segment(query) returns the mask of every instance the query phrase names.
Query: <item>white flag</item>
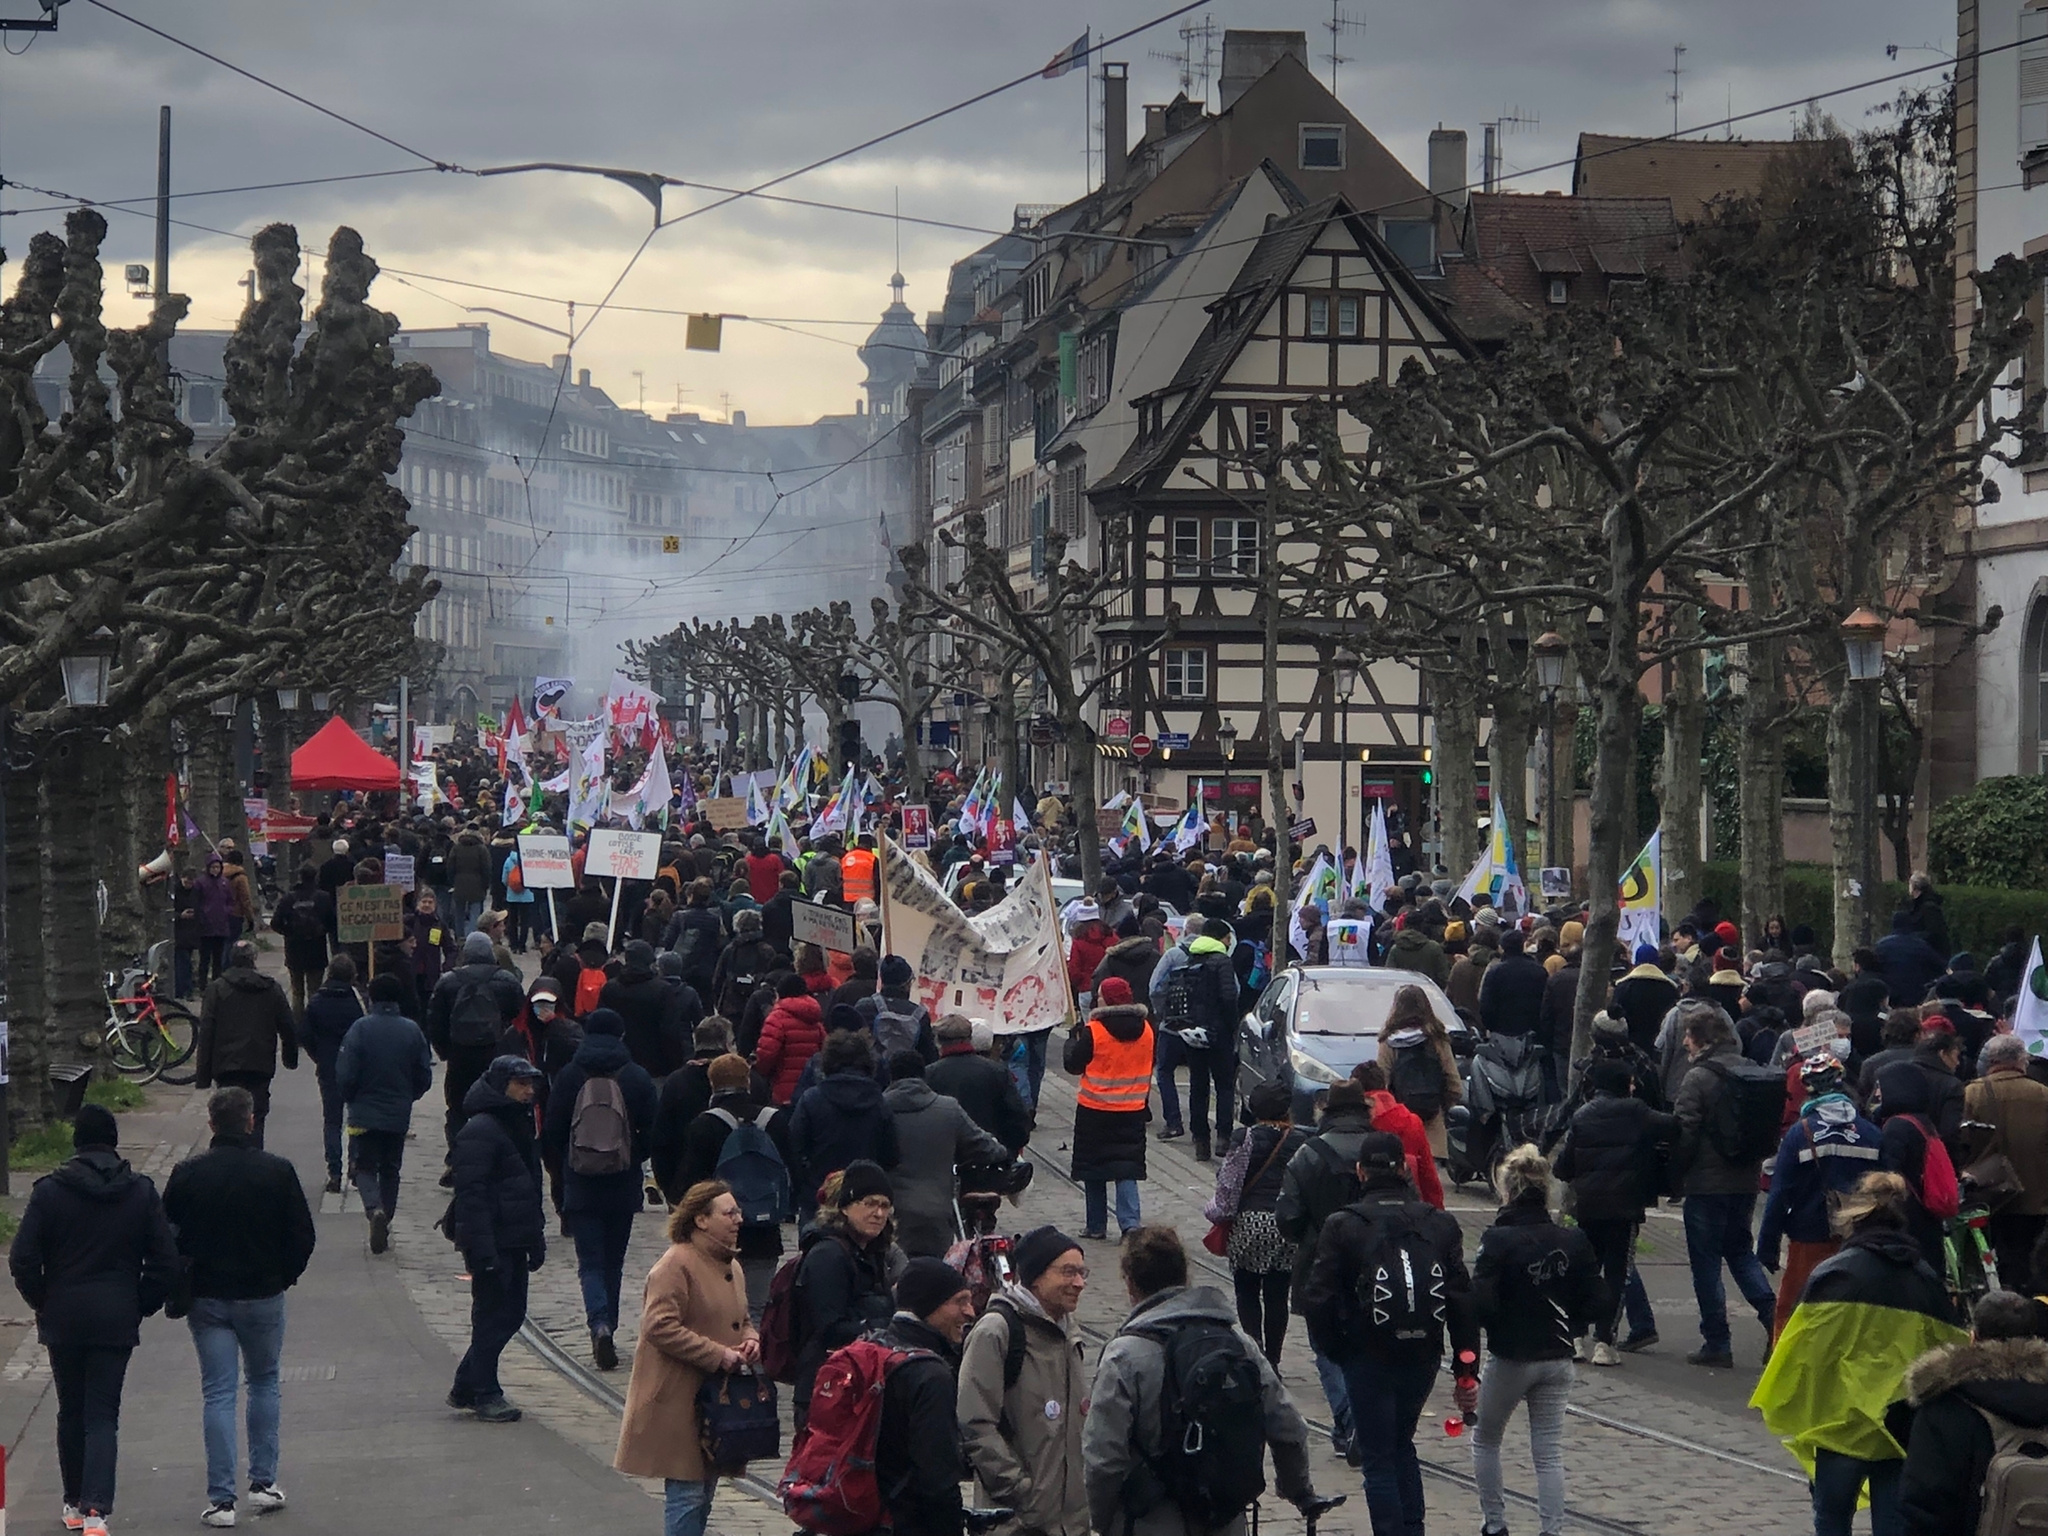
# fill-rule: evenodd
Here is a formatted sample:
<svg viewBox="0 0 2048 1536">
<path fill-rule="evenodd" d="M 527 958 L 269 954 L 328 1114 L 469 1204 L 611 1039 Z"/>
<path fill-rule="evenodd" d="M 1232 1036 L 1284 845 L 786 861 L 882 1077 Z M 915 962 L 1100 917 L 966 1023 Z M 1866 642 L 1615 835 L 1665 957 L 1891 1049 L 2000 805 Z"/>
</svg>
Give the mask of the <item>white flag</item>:
<svg viewBox="0 0 2048 1536">
<path fill-rule="evenodd" d="M 2024 1041 L 2030 1054 L 2037 1055 L 2048 1053 L 2048 1001 L 2044 1001 L 2036 987 L 2040 986 L 2043 961 L 2040 939 L 2035 937 L 2019 986 L 2014 1013 L 2014 1034 Z"/>
<path fill-rule="evenodd" d="M 1367 891 L 1366 898 L 1368 909 L 1376 921 L 1382 916 L 1384 900 L 1397 884 L 1391 859 L 1390 843 L 1383 800 L 1376 800 L 1369 839 L 1364 878 Z"/>
<path fill-rule="evenodd" d="M 1490 886 L 1492 874 L 1492 851 L 1490 842 L 1483 849 L 1464 881 L 1454 895 L 1453 902 L 1463 899 L 1469 906 L 1482 886 Z"/>
</svg>

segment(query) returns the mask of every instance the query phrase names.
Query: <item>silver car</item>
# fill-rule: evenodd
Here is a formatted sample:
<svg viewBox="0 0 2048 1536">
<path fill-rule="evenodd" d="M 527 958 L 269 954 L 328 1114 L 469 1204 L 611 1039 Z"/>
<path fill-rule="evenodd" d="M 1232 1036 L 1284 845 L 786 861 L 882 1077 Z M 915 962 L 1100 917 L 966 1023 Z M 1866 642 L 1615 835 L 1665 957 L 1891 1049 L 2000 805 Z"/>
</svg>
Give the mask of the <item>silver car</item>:
<svg viewBox="0 0 2048 1536">
<path fill-rule="evenodd" d="M 1313 1124 L 1317 1096 L 1330 1085 L 1348 1077 L 1353 1066 L 1377 1057 L 1380 1031 L 1400 986 L 1420 986 L 1462 1057 L 1471 1032 L 1438 985 L 1426 975 L 1407 970 L 1376 967 L 1294 965 L 1273 977 L 1241 1022 L 1238 1091 L 1241 1110 L 1252 1089 L 1268 1079 L 1290 1085 L 1295 1123 Z"/>
</svg>

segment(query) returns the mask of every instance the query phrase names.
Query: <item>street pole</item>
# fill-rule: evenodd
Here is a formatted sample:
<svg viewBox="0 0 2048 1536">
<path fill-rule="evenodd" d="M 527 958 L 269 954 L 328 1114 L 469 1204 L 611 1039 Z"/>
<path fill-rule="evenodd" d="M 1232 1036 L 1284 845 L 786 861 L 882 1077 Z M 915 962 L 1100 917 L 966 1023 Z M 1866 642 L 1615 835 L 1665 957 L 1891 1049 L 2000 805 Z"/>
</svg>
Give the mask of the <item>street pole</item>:
<svg viewBox="0 0 2048 1536">
<path fill-rule="evenodd" d="M 1340 707 L 1340 788 L 1338 859 L 1341 864 L 1348 841 L 1348 822 L 1350 763 L 1348 726 L 1349 722 L 1349 695 L 1342 700 Z"/>
<path fill-rule="evenodd" d="M 399 775 L 398 812 L 403 817 L 406 808 L 409 765 L 409 677 L 402 675 L 399 680 L 397 736 L 397 759 Z"/>
<path fill-rule="evenodd" d="M 170 223 L 170 171 L 171 107 L 163 104 L 160 108 L 154 258 L 154 295 L 159 305 L 169 295 Z M 169 342 L 167 337 L 162 344 L 161 359 L 167 371 L 169 366 Z M 252 285 L 251 300 L 256 296 Z"/>
<path fill-rule="evenodd" d="M 1545 867 L 1555 867 L 1557 860 L 1557 812 L 1558 808 L 1556 746 L 1556 690 L 1547 688 L 1544 692 L 1544 747 L 1545 781 L 1542 816 L 1543 860 Z"/>
<path fill-rule="evenodd" d="M 1862 786 L 1857 798 L 1859 879 L 1863 894 L 1860 911 L 1859 943 L 1867 948 L 1873 940 L 1873 909 L 1876 897 L 1876 855 L 1877 791 L 1876 776 L 1879 679 L 1856 683 L 1859 697 L 1859 764 Z"/>
</svg>

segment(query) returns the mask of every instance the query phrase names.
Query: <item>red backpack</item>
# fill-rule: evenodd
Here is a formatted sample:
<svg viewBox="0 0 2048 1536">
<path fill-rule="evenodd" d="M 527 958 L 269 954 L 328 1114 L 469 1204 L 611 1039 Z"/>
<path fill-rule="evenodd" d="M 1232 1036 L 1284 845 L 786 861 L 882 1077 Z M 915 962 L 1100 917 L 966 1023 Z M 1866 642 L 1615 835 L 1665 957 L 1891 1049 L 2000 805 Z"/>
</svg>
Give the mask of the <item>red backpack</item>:
<svg viewBox="0 0 2048 1536">
<path fill-rule="evenodd" d="M 800 1252 L 781 1264 L 772 1277 L 759 1328 L 760 1368 L 769 1380 L 786 1385 L 795 1384 L 801 1342 L 798 1328 L 797 1277 L 804 1255 Z"/>
<path fill-rule="evenodd" d="M 601 993 L 607 978 L 603 969 L 585 966 L 578 975 L 574 1002 L 576 1018 L 585 1018 L 598 1006 Z"/>
<path fill-rule="evenodd" d="M 1959 1182 L 1946 1146 L 1924 1117 L 1910 1113 L 1905 1116 L 1922 1135 L 1924 1147 L 1920 1194 L 1921 1203 L 1930 1215 L 1938 1220 L 1946 1221 L 1956 1216 L 1960 1208 Z"/>
<path fill-rule="evenodd" d="M 815 1376 L 806 1425 L 798 1437 L 779 1486 L 786 1516 L 810 1536 L 861 1536 L 890 1524 L 875 1465 L 886 1383 L 897 1368 L 916 1358 L 937 1358 L 924 1350 L 899 1350 L 873 1340 L 861 1338 L 829 1354 Z"/>
</svg>

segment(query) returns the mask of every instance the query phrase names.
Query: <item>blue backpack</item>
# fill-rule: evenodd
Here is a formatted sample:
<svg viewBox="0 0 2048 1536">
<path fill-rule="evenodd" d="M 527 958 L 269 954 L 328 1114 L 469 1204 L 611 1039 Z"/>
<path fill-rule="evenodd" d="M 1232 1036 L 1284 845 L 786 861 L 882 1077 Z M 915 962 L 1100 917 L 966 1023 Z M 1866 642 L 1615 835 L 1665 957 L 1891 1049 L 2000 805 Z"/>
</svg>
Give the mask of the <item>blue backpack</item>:
<svg viewBox="0 0 2048 1536">
<path fill-rule="evenodd" d="M 726 1183 L 740 1207 L 745 1229 L 779 1227 L 792 1211 L 791 1184 L 785 1162 L 765 1130 L 753 1122 L 743 1122 L 727 1109 L 715 1108 L 707 1111 L 732 1127 L 714 1164 L 717 1178 Z"/>
</svg>

